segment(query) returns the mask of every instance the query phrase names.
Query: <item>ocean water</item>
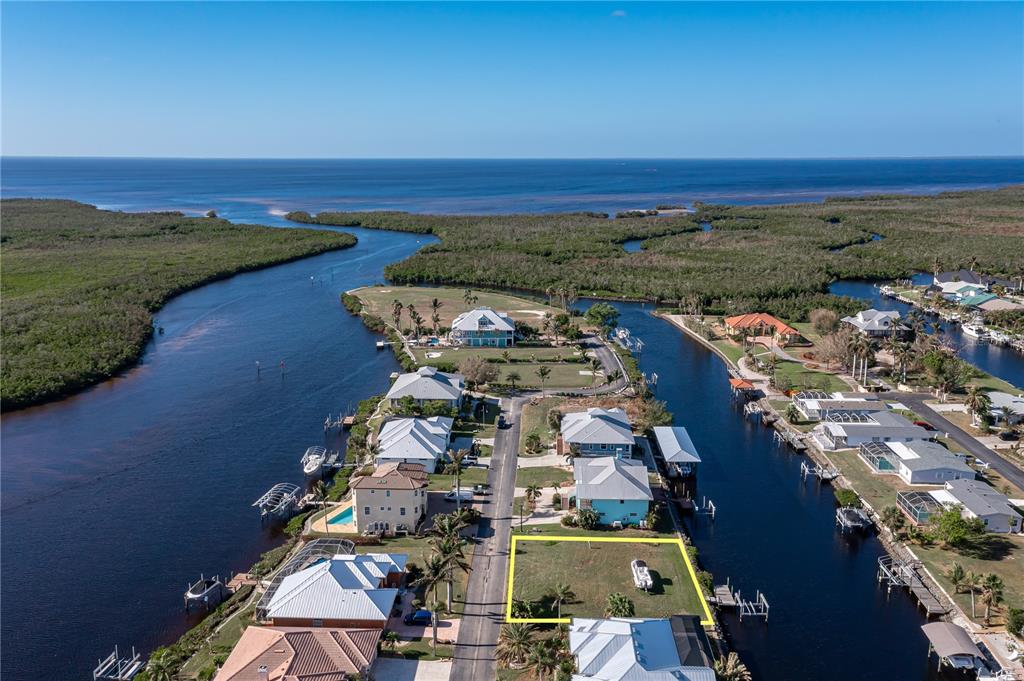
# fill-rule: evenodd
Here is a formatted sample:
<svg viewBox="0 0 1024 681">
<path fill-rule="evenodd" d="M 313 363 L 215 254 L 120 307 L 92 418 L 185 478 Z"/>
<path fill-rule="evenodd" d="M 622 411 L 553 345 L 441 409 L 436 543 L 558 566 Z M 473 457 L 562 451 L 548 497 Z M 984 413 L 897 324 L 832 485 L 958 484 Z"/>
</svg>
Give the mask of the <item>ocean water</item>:
<svg viewBox="0 0 1024 681">
<path fill-rule="evenodd" d="M 1024 181 L 1024 157 L 995 159 L 825 160 L 220 160 L 4 158 L 0 161 L 0 193 L 6 197 L 22 196 L 71 198 L 118 210 L 176 210 L 198 214 L 215 208 L 221 216 L 238 221 L 274 222 L 289 210 L 396 210 L 444 213 L 554 212 L 572 210 L 612 211 L 651 207 L 660 203 L 691 203 L 696 200 L 735 203 L 773 203 L 818 201 L 829 195 L 850 196 L 874 193 L 932 193 L 950 190 L 986 188 Z"/>
<path fill-rule="evenodd" d="M 339 292 L 383 280 L 383 268 L 432 241 L 419 235 L 348 229 L 360 237 L 357 247 L 219 281 L 176 298 L 155 316 L 166 333 L 153 339 L 138 367 L 66 400 L 4 415 L 0 441 L 0 562 L 0 675 L 6 680 L 83 678 L 115 644 L 148 650 L 173 640 L 196 620 L 181 607 L 184 588 L 198 576 L 243 570 L 281 538 L 276 528 L 262 526 L 250 503 L 275 482 L 303 480 L 299 459 L 309 444 L 342 445 L 323 436 L 323 418 L 385 388 L 396 365 L 390 354 L 374 350 L 375 337 L 339 305 Z M 1 159 L 3 196 L 65 197 L 116 209 L 203 212 L 211 208 L 234 220 L 283 225 L 286 210 L 391 208 L 435 212 L 498 211 L 614 210 L 696 200 L 765 201 L 817 200 L 826 194 L 940 190 L 996 186 L 1024 179 L 1022 160 L 876 161 L 256 161 Z M 767 434 L 744 422 L 725 400 L 724 366 L 702 348 L 636 306 L 624 306 L 623 320 L 649 343 L 641 365 L 662 375 L 658 396 L 668 401 L 680 424 L 690 427 L 706 461 L 701 487 L 722 510 L 720 523 L 696 528 L 695 539 L 706 565 L 745 590 L 764 589 L 773 605 L 770 625 L 727 623 L 731 638 L 762 680 L 932 679 L 913 606 L 897 595 L 888 600 L 873 587 L 877 542 L 844 540 L 832 532 L 829 493 L 799 481 L 795 459 L 774 448 Z M 269 368 L 285 360 L 286 372 L 253 370 L 257 359 Z"/>
</svg>

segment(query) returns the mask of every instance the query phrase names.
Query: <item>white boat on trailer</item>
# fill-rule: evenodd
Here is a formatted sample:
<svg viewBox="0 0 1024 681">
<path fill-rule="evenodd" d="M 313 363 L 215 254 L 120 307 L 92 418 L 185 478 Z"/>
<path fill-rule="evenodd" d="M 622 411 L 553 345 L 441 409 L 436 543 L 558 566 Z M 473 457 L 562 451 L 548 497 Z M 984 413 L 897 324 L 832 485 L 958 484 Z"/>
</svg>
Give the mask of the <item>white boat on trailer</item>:
<svg viewBox="0 0 1024 681">
<path fill-rule="evenodd" d="M 301 460 L 303 471 L 306 476 L 314 477 L 320 475 L 327 456 L 326 448 L 321 446 L 311 446 L 306 451 Z"/>
<path fill-rule="evenodd" d="M 637 588 L 647 591 L 653 587 L 653 580 L 648 567 L 644 560 L 636 559 L 631 562 L 631 569 L 634 583 Z"/>
</svg>

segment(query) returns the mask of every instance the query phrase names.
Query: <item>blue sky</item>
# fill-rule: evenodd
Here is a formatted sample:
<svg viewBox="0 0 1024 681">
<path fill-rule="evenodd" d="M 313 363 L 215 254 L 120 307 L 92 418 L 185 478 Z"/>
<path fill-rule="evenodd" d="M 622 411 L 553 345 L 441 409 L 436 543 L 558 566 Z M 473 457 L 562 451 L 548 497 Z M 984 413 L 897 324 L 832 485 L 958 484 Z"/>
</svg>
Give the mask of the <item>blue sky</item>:
<svg viewBox="0 0 1024 681">
<path fill-rule="evenodd" d="M 533 4 L 67 3 L 2 3 L 2 150 L 9 155 L 248 157 L 806 157 L 1016 155 L 1024 154 L 1024 3 Z"/>
</svg>

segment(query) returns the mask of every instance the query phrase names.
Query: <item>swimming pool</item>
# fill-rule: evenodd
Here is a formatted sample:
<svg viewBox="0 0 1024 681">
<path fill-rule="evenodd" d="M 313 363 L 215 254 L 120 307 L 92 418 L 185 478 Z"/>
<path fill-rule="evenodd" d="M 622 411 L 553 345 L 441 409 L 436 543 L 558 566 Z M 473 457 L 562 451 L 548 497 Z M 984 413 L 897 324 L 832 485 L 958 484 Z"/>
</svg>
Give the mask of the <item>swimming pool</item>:
<svg viewBox="0 0 1024 681">
<path fill-rule="evenodd" d="M 352 522 L 353 514 L 353 507 L 351 505 L 331 518 L 328 522 L 328 524 L 347 524 Z"/>
</svg>

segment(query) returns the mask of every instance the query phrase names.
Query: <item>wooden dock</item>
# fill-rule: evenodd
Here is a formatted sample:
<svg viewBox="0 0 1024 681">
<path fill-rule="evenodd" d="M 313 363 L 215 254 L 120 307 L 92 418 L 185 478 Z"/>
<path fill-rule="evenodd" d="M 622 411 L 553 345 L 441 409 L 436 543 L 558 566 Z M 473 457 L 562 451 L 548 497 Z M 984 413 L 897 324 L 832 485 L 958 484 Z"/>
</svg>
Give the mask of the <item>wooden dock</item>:
<svg viewBox="0 0 1024 681">
<path fill-rule="evenodd" d="M 945 615 L 947 611 L 937 596 L 929 589 L 922 576 L 920 564 L 902 561 L 886 554 L 878 559 L 879 567 L 877 577 L 879 582 L 886 582 L 889 592 L 894 587 L 906 587 L 930 617 Z"/>
</svg>

